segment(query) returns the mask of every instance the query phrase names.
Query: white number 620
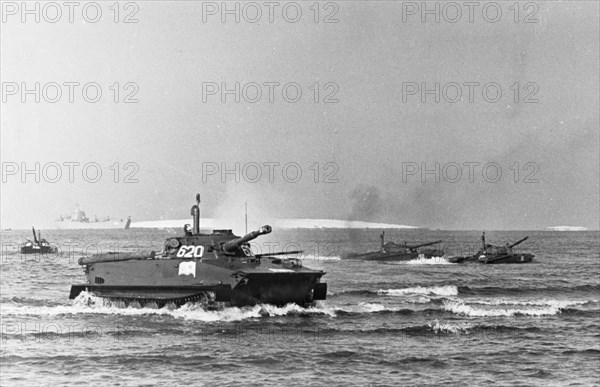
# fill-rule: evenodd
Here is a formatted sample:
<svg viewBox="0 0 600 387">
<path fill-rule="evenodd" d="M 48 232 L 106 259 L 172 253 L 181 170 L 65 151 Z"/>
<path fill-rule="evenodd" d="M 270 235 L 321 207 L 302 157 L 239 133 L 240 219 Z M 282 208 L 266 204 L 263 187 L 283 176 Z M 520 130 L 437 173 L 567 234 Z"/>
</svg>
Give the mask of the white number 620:
<svg viewBox="0 0 600 387">
<path fill-rule="evenodd" d="M 196 246 L 190 246 L 185 245 L 181 246 L 177 253 L 177 257 L 191 258 L 198 257 L 202 257 L 204 252 L 204 246 L 200 245 Z"/>
</svg>

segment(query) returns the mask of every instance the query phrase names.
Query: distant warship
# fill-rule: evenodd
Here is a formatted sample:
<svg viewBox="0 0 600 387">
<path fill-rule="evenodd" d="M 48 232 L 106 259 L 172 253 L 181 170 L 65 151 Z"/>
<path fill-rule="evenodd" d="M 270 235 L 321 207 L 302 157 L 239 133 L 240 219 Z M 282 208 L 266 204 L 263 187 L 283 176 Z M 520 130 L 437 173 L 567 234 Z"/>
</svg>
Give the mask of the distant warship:
<svg viewBox="0 0 600 387">
<path fill-rule="evenodd" d="M 99 219 L 95 217 L 91 219 L 87 217 L 85 212 L 80 209 L 78 204 L 76 204 L 74 211 L 70 214 L 64 216 L 60 214 L 57 218 L 54 223 L 57 229 L 129 229 L 131 222 L 131 218 L 123 219 L 112 219 L 108 216 L 104 218 Z"/>
</svg>

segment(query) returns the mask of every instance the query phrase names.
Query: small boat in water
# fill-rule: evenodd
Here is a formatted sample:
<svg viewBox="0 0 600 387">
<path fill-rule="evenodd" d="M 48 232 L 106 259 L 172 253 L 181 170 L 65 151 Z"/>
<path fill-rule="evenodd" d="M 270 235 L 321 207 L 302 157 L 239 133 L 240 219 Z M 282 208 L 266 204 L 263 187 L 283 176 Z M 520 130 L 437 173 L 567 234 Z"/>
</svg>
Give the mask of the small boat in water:
<svg viewBox="0 0 600 387">
<path fill-rule="evenodd" d="M 50 243 L 45 239 L 41 238 L 41 233 L 39 230 L 37 236 L 34 226 L 32 229 L 34 240 L 32 241 L 29 239 L 22 243 L 20 250 L 21 254 L 52 254 L 57 253 L 57 248 L 50 245 Z"/>
<path fill-rule="evenodd" d="M 425 247 L 443 242 L 441 240 L 420 244 L 408 244 L 406 243 L 400 244 L 393 242 L 389 242 L 385 243 L 385 231 L 380 234 L 381 243 L 379 251 L 376 251 L 364 253 L 351 253 L 346 255 L 345 257 L 351 259 L 386 261 L 408 261 L 418 259 L 421 257 L 428 258 L 436 256 L 443 256 L 444 252 L 439 249 L 428 249 L 418 250 Z"/>
</svg>

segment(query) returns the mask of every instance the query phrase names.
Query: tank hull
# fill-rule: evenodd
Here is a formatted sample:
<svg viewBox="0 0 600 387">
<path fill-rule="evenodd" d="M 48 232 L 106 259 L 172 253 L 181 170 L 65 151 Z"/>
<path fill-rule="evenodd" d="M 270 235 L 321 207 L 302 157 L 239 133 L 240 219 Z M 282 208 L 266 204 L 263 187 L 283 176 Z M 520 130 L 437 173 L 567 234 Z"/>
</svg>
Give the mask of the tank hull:
<svg viewBox="0 0 600 387">
<path fill-rule="evenodd" d="M 49 246 L 39 246 L 36 245 L 32 246 L 25 246 L 20 249 L 21 254 L 53 254 L 57 253 L 57 249 L 55 247 Z"/>
<path fill-rule="evenodd" d="M 363 253 L 351 253 L 346 255 L 345 258 L 354 259 L 373 261 L 409 261 L 421 258 L 430 258 L 436 256 L 442 257 L 444 254 L 443 250 L 432 248 L 423 249 L 423 247 L 431 246 L 442 242 L 441 240 L 419 244 L 408 244 L 406 243 L 400 244 L 393 242 L 384 243 L 385 232 L 382 232 L 380 236 L 381 242 L 380 250 Z"/>
<path fill-rule="evenodd" d="M 290 303 L 295 303 L 299 305 L 306 305 L 311 303 L 316 299 L 324 299 L 324 297 L 315 297 L 315 288 L 321 287 L 326 284 L 319 284 L 320 274 L 308 272 L 304 273 L 266 273 L 252 273 L 245 276 L 247 282 L 239 284 L 232 290 L 231 299 L 232 306 L 240 306 L 261 304 L 284 305 Z"/>
<path fill-rule="evenodd" d="M 233 306 L 244 306 L 264 303 L 276 305 L 291 303 L 306 305 L 316 300 L 325 298 L 326 285 L 319 282 L 324 272 L 301 267 L 285 268 L 280 265 L 258 260 L 251 266 L 238 267 L 233 263 L 221 260 L 181 259 L 144 259 L 125 255 L 121 260 L 116 256 L 93 263 L 93 259 L 81 261 L 86 264 L 88 284 L 72 285 L 70 298 L 74 299 L 84 290 L 100 297 L 130 301 L 156 302 L 160 305 L 170 302 L 180 304 L 198 299 L 205 298 L 213 301 L 226 302 Z"/>
<path fill-rule="evenodd" d="M 373 261 L 407 261 L 414 260 L 420 258 L 418 253 L 391 252 L 390 252 L 370 252 L 372 253 L 358 254 L 350 254 L 345 256 L 350 259 L 355 259 Z"/>
<path fill-rule="evenodd" d="M 475 262 L 487 264 L 512 264 L 531 263 L 535 256 L 532 254 L 512 254 L 508 255 L 481 255 L 449 257 L 447 260 L 452 263 L 460 263 Z"/>
<path fill-rule="evenodd" d="M 432 250 L 422 251 L 421 253 L 417 252 L 405 253 L 407 252 L 380 252 L 382 251 L 359 254 L 347 254 L 345 258 L 352 259 L 374 261 L 409 261 L 418 259 L 422 257 L 427 258 L 444 255 L 443 251 L 439 250 Z"/>
<path fill-rule="evenodd" d="M 79 284 L 81 285 L 72 285 L 69 299 L 75 299 L 83 291 L 89 292 L 97 296 L 110 299 L 134 301 L 154 302 L 162 306 L 168 303 L 181 304 L 185 302 L 206 298 L 213 301 L 224 302 L 230 301 L 231 297 L 231 289 L 228 285 L 208 286 L 121 286 L 99 285 Z"/>
<path fill-rule="evenodd" d="M 530 263 L 533 261 L 534 255 L 530 254 L 509 254 L 511 255 L 496 256 L 492 255 L 482 256 L 478 257 L 478 261 L 483 263 L 490 264 L 509 264 Z"/>
</svg>

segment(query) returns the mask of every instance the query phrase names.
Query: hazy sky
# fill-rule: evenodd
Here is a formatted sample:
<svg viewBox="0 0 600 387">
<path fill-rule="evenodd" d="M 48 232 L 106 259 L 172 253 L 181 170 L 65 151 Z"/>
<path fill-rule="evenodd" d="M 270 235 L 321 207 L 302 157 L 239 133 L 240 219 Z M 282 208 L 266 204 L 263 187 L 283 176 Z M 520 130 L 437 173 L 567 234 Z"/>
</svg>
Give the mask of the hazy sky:
<svg viewBox="0 0 600 387">
<path fill-rule="evenodd" d="M 317 17 L 311 2 L 296 2 L 303 14 L 295 24 L 295 4 L 283 18 L 284 2 L 274 8 L 272 24 L 265 5 L 259 23 L 248 23 L 257 10 L 240 2 L 240 23 L 205 4 L 186 1 L 140 1 L 126 9 L 123 1 L 117 16 L 111 2 L 99 2 L 103 19 L 93 24 L 96 8 L 86 8 L 88 22 L 82 15 L 83 2 L 74 10 L 71 24 L 66 6 L 56 24 L 44 20 L 57 17 L 54 9 L 40 7 L 40 23 L 4 3 L 1 30 L 1 74 L 3 89 L 1 116 L 1 155 L 3 166 L 1 197 L 1 228 L 49 224 L 59 213 L 69 213 L 77 202 L 91 216 L 132 216 L 135 221 L 187 217 L 196 192 L 201 192 L 203 215 L 243 215 L 243 202 L 247 200 L 251 216 L 355 219 L 452 229 L 535 229 L 560 225 L 599 227 L 599 5 L 596 1 L 538 2 L 516 14 L 511 2 L 499 2 L 503 14 L 495 24 L 481 16 L 484 3 L 475 9 L 471 23 L 466 6 L 456 24 L 443 19 L 456 17 L 454 9 L 440 7 L 440 23 L 412 8 L 422 3 L 362 1 L 322 3 Z M 103 92 L 97 103 L 84 101 L 81 87 L 94 81 Z M 103 174 L 96 184 L 82 177 L 82 165 L 96 162 Z M 216 85 L 233 89 L 240 82 L 240 103 L 235 103 L 235 95 L 207 94 Z M 204 174 L 215 167 L 233 169 L 240 163 L 239 184 L 234 174 Z M 434 94 L 409 93 L 414 86 L 433 89 L 438 82 L 440 99 L 437 103 Z M 22 165 L 31 169 L 40 162 L 40 183 L 35 183 L 35 173 L 21 177 Z M 422 165 L 432 170 L 436 162 L 441 166 L 439 183 L 433 174 L 421 176 Z M 303 91 L 298 103 L 285 101 L 282 88 L 290 83 L 285 98 L 295 99 L 295 84 Z M 40 103 L 34 101 L 36 92 L 22 95 L 22 85 L 32 90 L 39 81 Z M 75 82 L 73 103 L 68 101 L 69 82 Z M 61 165 L 62 177 L 54 184 L 56 165 Z M 256 164 L 263 168 L 258 182 L 248 182 L 256 177 Z M 503 175 L 494 183 L 495 166 L 500 167 Z M 72 183 L 67 163 L 76 163 Z M 297 183 L 292 181 L 298 166 L 303 174 Z M 463 98 L 450 103 L 457 91 L 458 84 Z M 130 171 L 138 182 L 124 183 Z M 55 81 L 63 94 L 55 104 L 56 90 Z M 466 92 L 475 83 L 472 103 Z M 493 86 L 483 98 L 482 89 L 487 83 Z M 503 96 L 492 103 L 498 86 Z M 130 93 L 137 103 L 122 102 Z M 493 20 L 495 8 L 487 9 L 487 17 Z M 267 94 L 274 81 L 273 103 Z M 127 15 L 138 23 L 122 23 Z M 322 23 L 328 15 L 338 23 Z M 456 165 L 462 167 L 462 175 L 456 178 Z M 91 167 L 87 179 L 93 179 L 96 171 Z M 256 97 L 256 84 L 260 85 L 262 96 Z M 94 87 L 85 96 L 94 99 Z M 469 180 L 469 164 L 475 173 Z"/>
</svg>

